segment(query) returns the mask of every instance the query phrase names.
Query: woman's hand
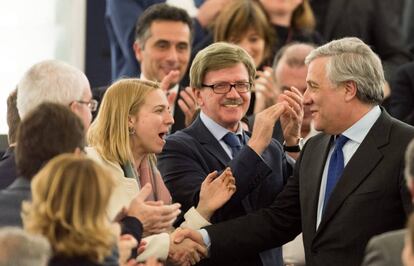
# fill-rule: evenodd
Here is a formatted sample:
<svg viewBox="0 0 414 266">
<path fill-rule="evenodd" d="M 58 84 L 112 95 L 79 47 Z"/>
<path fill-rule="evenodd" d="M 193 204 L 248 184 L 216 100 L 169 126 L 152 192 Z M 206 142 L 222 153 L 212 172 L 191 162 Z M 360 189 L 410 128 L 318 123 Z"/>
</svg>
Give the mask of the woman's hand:
<svg viewBox="0 0 414 266">
<path fill-rule="evenodd" d="M 196 210 L 208 221 L 215 211 L 221 207 L 229 200 L 236 190 L 235 179 L 232 173 L 230 168 L 226 168 L 221 175 L 217 177 L 218 173 L 215 171 L 209 174 L 203 182 L 201 186 L 199 203 Z"/>
</svg>

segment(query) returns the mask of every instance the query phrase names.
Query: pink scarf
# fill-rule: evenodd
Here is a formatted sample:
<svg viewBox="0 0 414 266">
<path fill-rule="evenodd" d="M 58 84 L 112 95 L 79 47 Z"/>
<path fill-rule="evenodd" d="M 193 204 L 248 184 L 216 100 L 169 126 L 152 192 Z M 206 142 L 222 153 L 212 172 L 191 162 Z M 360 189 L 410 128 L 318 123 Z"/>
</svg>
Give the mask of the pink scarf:
<svg viewBox="0 0 414 266">
<path fill-rule="evenodd" d="M 146 200 L 162 200 L 166 204 L 170 204 L 172 201 L 171 195 L 166 187 L 160 174 L 155 164 L 155 158 L 151 156 L 145 156 L 142 161 L 138 169 L 139 173 L 139 179 L 141 187 L 148 183 L 152 184 L 152 194 Z"/>
</svg>

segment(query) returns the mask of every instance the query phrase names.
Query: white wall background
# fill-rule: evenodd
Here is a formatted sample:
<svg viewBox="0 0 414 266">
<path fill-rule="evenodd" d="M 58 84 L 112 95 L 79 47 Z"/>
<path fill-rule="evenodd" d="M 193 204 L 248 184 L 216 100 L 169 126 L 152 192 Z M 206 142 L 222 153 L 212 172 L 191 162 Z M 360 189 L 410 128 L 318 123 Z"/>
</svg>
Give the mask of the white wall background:
<svg viewBox="0 0 414 266">
<path fill-rule="evenodd" d="M 30 66 L 39 61 L 47 59 L 57 59 L 62 60 L 79 68 L 84 71 L 86 4 L 86 0 L 0 0 L 0 134 L 6 134 L 8 129 L 6 121 L 6 101 L 9 94 L 16 86 L 20 78 Z"/>
</svg>

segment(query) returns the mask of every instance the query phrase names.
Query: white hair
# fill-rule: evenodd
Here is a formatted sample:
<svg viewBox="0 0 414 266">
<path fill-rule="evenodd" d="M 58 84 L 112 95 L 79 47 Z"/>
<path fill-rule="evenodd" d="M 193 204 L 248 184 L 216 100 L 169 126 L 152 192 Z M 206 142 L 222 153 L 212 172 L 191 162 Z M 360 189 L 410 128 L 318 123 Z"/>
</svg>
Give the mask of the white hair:
<svg viewBox="0 0 414 266">
<path fill-rule="evenodd" d="M 84 73 L 78 69 L 66 63 L 56 60 L 45 60 L 33 65 L 23 76 L 18 85 L 17 106 L 20 117 L 22 120 L 26 115 L 26 114 L 42 103 L 47 101 L 62 104 L 68 106 L 72 101 L 81 100 L 85 90 L 90 90 L 89 82 Z"/>
<path fill-rule="evenodd" d="M 4 227 L 0 229 L 0 266 L 31 266 L 35 265 L 42 266 L 47 266 L 51 253 L 51 248 L 49 243 L 46 238 L 40 235 L 36 235 L 30 234 L 19 228 L 15 227 Z"/>
<path fill-rule="evenodd" d="M 371 49 L 371 48 L 358 38 L 350 37 L 332 41 L 312 51 L 305 59 L 305 63 L 308 64 L 316 58 L 325 57 L 331 58 L 326 65 L 327 76 L 333 84 L 338 85 L 347 81 L 355 81 L 357 88 L 357 96 L 360 101 L 371 104 L 380 104 L 383 99 L 383 87 L 385 83 L 384 73 L 380 58 Z"/>
</svg>

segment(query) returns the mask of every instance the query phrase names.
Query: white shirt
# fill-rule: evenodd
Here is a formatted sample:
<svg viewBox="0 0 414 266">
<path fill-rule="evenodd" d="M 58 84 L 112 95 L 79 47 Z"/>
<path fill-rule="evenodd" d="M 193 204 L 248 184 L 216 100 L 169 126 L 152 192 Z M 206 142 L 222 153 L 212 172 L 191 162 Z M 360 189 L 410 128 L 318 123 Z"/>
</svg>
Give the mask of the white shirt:
<svg viewBox="0 0 414 266">
<path fill-rule="evenodd" d="M 201 111 L 200 114 L 200 118 L 203 123 L 214 137 L 216 138 L 227 154 L 231 159 L 233 158 L 231 148 L 224 142 L 222 138 L 230 131 L 217 123 Z M 239 123 L 238 130 L 234 134 L 239 135 L 243 136 L 243 131 L 239 121 Z"/>
<path fill-rule="evenodd" d="M 344 161 L 344 169 L 368 133 L 371 128 L 377 120 L 381 114 L 380 106 L 375 106 L 365 115 L 358 121 L 349 128 L 341 134 L 345 136 L 349 139 L 343 147 Z M 329 166 L 329 162 L 334 149 L 333 144 L 330 149 L 324 169 L 322 177 L 321 185 L 319 195 L 318 207 L 317 212 L 317 217 L 316 230 L 321 222 L 324 199 L 326 187 L 328 170 Z"/>
</svg>

